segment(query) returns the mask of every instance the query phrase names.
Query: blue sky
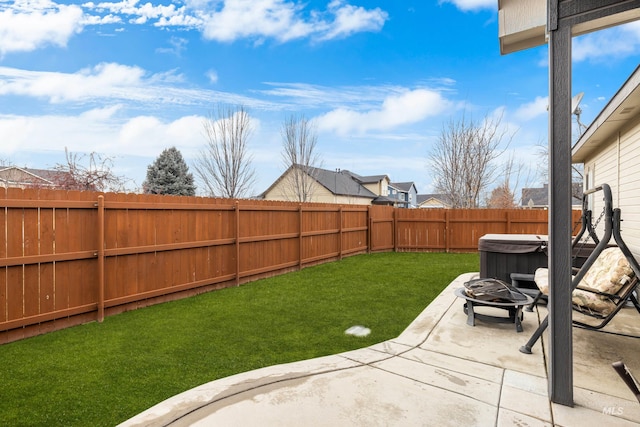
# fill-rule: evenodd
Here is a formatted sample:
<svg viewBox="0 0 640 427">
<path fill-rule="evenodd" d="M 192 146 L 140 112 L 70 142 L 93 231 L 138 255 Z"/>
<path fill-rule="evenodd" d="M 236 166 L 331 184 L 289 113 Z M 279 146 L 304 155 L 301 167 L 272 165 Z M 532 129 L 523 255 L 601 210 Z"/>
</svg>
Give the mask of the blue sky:
<svg viewBox="0 0 640 427">
<path fill-rule="evenodd" d="M 496 113 L 513 138 L 502 161 L 509 154 L 534 171 L 542 161 L 538 146 L 547 142 L 547 112 L 548 74 L 546 45 L 501 57 L 498 42 L 497 0 L 387 1 L 363 0 L 165 0 L 106 2 L 92 1 L 0 0 L 0 159 L 21 166 L 48 168 L 64 161 L 64 148 L 77 153 L 96 152 L 113 157 L 115 171 L 141 185 L 147 168 L 164 149 L 176 145 L 190 165 L 205 143 L 202 122 L 218 103 L 242 104 L 251 114 L 255 129 L 249 144 L 257 177 L 254 193 L 263 192 L 283 171 L 280 127 L 290 114 L 303 114 L 317 122 L 318 152 L 326 169 L 348 169 L 361 175 L 386 174 L 395 182 L 414 181 L 420 194 L 433 192 L 433 175 L 426 158 L 446 122 L 463 114 L 476 120 Z M 640 21 L 573 39 L 573 93 L 584 92 L 581 121 L 588 125 L 640 63 Z M 529 178 L 527 184 L 541 184 L 541 178 Z"/>
</svg>

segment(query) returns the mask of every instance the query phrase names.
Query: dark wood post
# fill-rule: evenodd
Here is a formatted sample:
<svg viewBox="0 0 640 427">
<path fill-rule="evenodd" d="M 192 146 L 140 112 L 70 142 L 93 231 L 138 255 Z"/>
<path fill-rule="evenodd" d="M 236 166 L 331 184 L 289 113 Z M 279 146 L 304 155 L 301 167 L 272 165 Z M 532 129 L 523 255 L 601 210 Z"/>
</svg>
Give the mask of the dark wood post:
<svg viewBox="0 0 640 427">
<path fill-rule="evenodd" d="M 553 402 L 573 407 L 573 361 L 572 338 L 571 273 L 571 33 L 571 25 L 559 22 L 559 0 L 548 0 L 547 30 L 549 43 L 549 177 L 550 182 L 549 189 L 549 279 L 551 284 L 549 298 L 549 335 L 550 339 L 549 382 L 549 393 Z"/>
</svg>

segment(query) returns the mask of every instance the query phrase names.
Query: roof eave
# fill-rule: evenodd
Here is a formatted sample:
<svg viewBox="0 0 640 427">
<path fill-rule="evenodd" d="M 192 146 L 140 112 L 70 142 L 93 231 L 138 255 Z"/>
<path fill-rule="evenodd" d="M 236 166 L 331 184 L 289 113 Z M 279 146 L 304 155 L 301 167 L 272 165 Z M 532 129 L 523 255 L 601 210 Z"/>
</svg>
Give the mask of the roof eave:
<svg viewBox="0 0 640 427">
<path fill-rule="evenodd" d="M 596 149 L 612 135 L 613 135 L 628 123 L 630 117 L 634 117 L 640 115 L 640 66 L 639 66 L 589 126 L 579 139 L 572 149 L 572 161 L 575 163 L 582 163 L 588 158 L 590 153 Z"/>
</svg>

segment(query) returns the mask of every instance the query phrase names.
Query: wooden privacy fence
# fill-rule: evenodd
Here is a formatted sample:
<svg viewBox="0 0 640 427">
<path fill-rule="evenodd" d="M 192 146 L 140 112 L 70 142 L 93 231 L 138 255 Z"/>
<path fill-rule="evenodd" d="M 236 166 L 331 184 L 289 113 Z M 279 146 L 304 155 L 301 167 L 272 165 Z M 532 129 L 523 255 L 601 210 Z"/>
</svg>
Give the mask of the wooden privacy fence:
<svg viewBox="0 0 640 427">
<path fill-rule="evenodd" d="M 478 238 L 486 233 L 546 233 L 547 212 L 530 210 L 412 210 L 375 206 L 317 204 L 142 195 L 41 190 L 0 189 L 0 342 L 6 342 L 93 320 L 102 320 L 104 316 L 147 305 L 233 285 L 368 251 L 477 251 Z"/>
<path fill-rule="evenodd" d="M 371 235 L 370 250 L 419 251 L 471 252 L 477 251 L 479 238 L 486 234 L 539 234 L 546 235 L 548 231 L 548 210 L 516 209 L 503 210 L 497 209 L 402 209 L 387 207 L 374 207 L 371 212 Z M 573 211 L 573 224 L 579 225 L 580 211 Z"/>
</svg>

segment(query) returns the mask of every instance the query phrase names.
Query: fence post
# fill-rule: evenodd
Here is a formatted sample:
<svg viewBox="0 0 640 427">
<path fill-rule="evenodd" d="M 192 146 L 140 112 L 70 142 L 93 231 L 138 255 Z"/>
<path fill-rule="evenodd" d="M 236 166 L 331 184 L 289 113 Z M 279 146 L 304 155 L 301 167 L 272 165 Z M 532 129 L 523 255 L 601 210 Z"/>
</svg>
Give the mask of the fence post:
<svg viewBox="0 0 640 427">
<path fill-rule="evenodd" d="M 98 249 L 97 253 L 98 259 L 98 287 L 99 285 L 98 294 L 98 322 L 103 322 L 104 318 L 105 298 L 105 279 L 104 275 L 105 265 L 105 254 L 104 241 L 105 233 L 104 226 L 105 228 L 104 207 L 104 196 L 99 194 L 97 203 L 98 215 Z"/>
<path fill-rule="evenodd" d="M 394 207 L 392 212 L 393 214 L 392 219 L 393 217 L 392 226 L 392 233 L 394 252 L 398 252 L 398 247 L 397 243 L 399 239 L 398 240 L 397 232 L 398 234 L 397 220 L 396 209 L 398 209 Z"/>
<path fill-rule="evenodd" d="M 450 252 L 450 220 L 449 209 L 445 209 L 444 214 L 445 212 L 445 231 L 444 235 L 445 243 L 445 252 L 448 253 Z"/>
<path fill-rule="evenodd" d="M 506 213 L 506 232 L 507 234 L 511 234 L 511 211 L 507 210 Z"/>
<path fill-rule="evenodd" d="M 236 265 L 236 269 L 235 282 L 236 286 L 239 286 L 240 272 L 240 214 L 239 203 L 236 199 L 235 204 L 235 220 L 236 224 L 235 235 L 235 247 Z"/>
<path fill-rule="evenodd" d="M 371 210 L 371 206 L 370 204 L 367 208 L 367 219 L 366 217 L 367 225 L 367 253 L 371 253 L 372 251 L 372 228 L 373 222 L 372 224 Z"/>
<path fill-rule="evenodd" d="M 339 208 L 339 231 L 338 236 L 339 240 L 338 245 L 339 257 L 340 261 L 343 257 L 343 242 L 342 244 L 343 236 L 343 209 L 342 204 Z"/>
<path fill-rule="evenodd" d="M 300 271 L 302 269 L 303 255 L 303 206 L 301 202 L 298 206 L 299 220 L 299 249 L 298 258 L 299 256 L 298 265 Z"/>
</svg>

